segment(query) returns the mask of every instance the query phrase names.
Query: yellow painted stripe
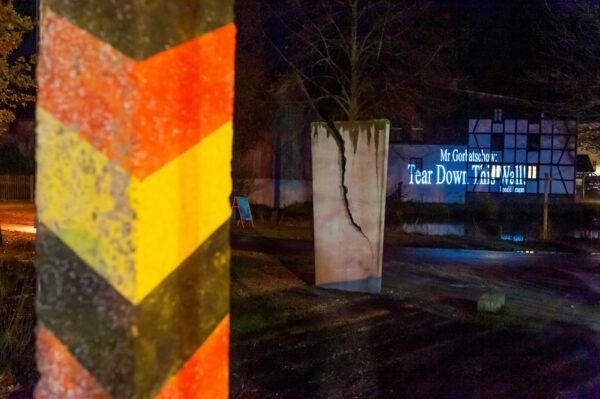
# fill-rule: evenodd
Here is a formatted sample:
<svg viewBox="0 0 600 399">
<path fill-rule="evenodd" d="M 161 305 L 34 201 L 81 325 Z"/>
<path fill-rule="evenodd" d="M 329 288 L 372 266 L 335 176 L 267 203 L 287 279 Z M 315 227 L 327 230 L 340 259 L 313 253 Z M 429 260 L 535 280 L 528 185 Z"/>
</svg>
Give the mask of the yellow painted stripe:
<svg viewBox="0 0 600 399">
<path fill-rule="evenodd" d="M 37 114 L 38 127 L 37 176 L 38 218 L 49 228 L 82 259 L 99 274 L 109 281 L 126 298 L 135 298 L 135 269 L 134 244 L 131 232 L 136 212 L 130 207 L 129 192 L 131 176 L 118 165 L 96 150 L 76 132 L 64 126 L 48 112 L 38 107 Z"/>
<path fill-rule="evenodd" d="M 231 190 L 231 153 L 233 133 L 230 121 L 189 150 L 146 179 L 134 192 L 133 200 L 138 219 L 135 230 L 137 276 L 137 287 L 135 301 L 139 302 L 230 217 L 231 212 L 228 200 Z"/>
<path fill-rule="evenodd" d="M 174 270 L 230 216 L 228 200 L 231 189 L 230 169 L 233 126 L 228 122 L 201 142 L 141 182 L 96 150 L 76 132 L 65 127 L 49 113 L 38 108 L 38 183 L 37 194 L 40 198 L 38 211 L 40 220 L 58 236 L 91 267 L 132 303 L 137 304 Z"/>
</svg>

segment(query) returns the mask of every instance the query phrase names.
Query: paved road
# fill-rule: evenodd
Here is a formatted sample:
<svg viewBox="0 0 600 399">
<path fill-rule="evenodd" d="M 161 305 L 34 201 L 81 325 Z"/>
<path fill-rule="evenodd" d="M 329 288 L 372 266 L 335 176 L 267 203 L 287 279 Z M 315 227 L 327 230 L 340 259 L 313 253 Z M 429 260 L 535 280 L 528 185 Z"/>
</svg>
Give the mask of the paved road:
<svg viewBox="0 0 600 399">
<path fill-rule="evenodd" d="M 273 239 L 264 237 L 246 236 L 232 234 L 231 239 L 231 243 L 232 249 L 251 251 L 255 251 L 273 254 L 293 253 L 300 254 L 309 254 L 315 249 L 312 241 L 297 240 L 291 239 Z"/>
<path fill-rule="evenodd" d="M 555 320 L 586 325 L 596 331 L 600 330 L 600 255 L 543 252 L 533 253 L 454 249 L 414 248 L 389 245 L 384 248 L 383 281 L 383 293 L 396 296 L 411 297 L 430 295 L 463 300 L 475 304 L 481 294 L 491 289 L 500 289 L 507 295 L 507 308 L 511 308 L 517 313 L 529 317 L 537 314 Z M 240 236 L 232 236 L 232 249 L 261 252 L 280 257 L 290 256 L 303 257 L 305 266 L 297 266 L 298 260 L 284 262 L 288 268 L 304 275 L 305 281 L 310 281 L 314 275 L 313 256 L 313 243 L 309 241 Z"/>
<path fill-rule="evenodd" d="M 384 264 L 399 261 L 407 263 L 445 265 L 461 265 L 474 267 L 485 266 L 521 267 L 526 266 L 555 266 L 585 268 L 600 268 L 600 254 L 589 255 L 581 254 L 543 252 L 535 253 L 457 249 L 415 248 L 387 245 L 384 249 Z M 275 254 L 287 254 L 310 255 L 314 249 L 313 242 L 289 239 L 274 239 L 259 237 L 232 235 L 232 248 L 242 250 L 249 250 Z"/>
<path fill-rule="evenodd" d="M 232 248 L 241 251 L 254 251 L 264 266 L 236 262 L 244 255 L 234 255 L 232 284 L 240 291 L 249 287 L 269 287 L 268 293 L 254 296 L 252 306 L 237 309 L 235 304 L 244 303 L 234 292 L 233 320 L 239 320 L 242 310 L 249 321 L 265 320 L 266 328 L 253 334 L 233 335 L 232 358 L 233 391 L 240 393 L 239 397 L 297 397 L 300 392 L 306 397 L 475 398 L 600 398 L 600 256 L 557 253 L 523 253 L 449 249 L 406 248 L 392 245 L 385 248 L 382 295 L 343 295 L 334 291 L 315 288 L 310 279 L 314 274 L 313 243 L 309 241 L 283 240 L 233 235 Z M 492 288 L 506 294 L 505 311 L 498 315 L 480 315 L 477 310 L 477 299 Z M 287 323 L 270 321 L 274 315 L 264 316 L 265 309 L 270 309 L 278 315 L 296 315 L 299 309 L 313 309 L 306 318 Z M 306 282 L 305 289 L 282 284 L 279 290 L 273 289 L 289 271 Z M 255 395 L 243 396 L 249 388 L 255 390 Z M 286 269 L 275 273 L 274 268 Z"/>
<path fill-rule="evenodd" d="M 543 252 L 535 253 L 457 249 L 412 248 L 393 246 L 385 246 L 384 261 L 402 260 L 403 262 L 426 263 L 441 265 L 495 266 L 513 267 L 532 266 L 540 266 L 587 267 L 600 267 L 600 254 L 588 255 L 582 254 L 560 253 Z"/>
</svg>

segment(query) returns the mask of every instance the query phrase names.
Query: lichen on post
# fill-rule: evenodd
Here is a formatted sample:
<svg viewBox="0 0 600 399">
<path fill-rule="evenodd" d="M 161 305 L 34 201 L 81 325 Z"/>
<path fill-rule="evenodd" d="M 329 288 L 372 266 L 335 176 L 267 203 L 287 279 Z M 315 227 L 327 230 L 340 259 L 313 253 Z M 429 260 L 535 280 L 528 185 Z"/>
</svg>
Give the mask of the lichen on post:
<svg viewBox="0 0 600 399">
<path fill-rule="evenodd" d="M 160 398 L 228 397 L 229 303 L 229 208 L 235 39 L 232 0 L 114 1 L 79 0 L 44 0 L 41 6 L 41 55 L 38 70 L 38 185 L 36 195 L 39 223 L 37 243 L 38 296 L 37 362 L 41 377 L 35 393 L 38 398 Z"/>
</svg>

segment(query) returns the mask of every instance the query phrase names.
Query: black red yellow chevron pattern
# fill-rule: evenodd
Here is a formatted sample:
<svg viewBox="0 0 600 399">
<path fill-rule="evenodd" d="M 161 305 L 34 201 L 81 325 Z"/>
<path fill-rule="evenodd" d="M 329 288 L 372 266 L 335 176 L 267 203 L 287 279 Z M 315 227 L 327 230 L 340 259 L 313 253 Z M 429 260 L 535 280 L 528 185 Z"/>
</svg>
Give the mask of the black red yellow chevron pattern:
<svg viewBox="0 0 600 399">
<path fill-rule="evenodd" d="M 229 309 L 229 207 L 235 41 L 232 0 L 106 0 L 46 0 L 42 2 L 40 62 L 39 66 L 37 206 L 40 223 L 38 231 L 38 367 L 42 377 L 36 389 L 37 398 L 225 398 L 228 394 Z"/>
</svg>

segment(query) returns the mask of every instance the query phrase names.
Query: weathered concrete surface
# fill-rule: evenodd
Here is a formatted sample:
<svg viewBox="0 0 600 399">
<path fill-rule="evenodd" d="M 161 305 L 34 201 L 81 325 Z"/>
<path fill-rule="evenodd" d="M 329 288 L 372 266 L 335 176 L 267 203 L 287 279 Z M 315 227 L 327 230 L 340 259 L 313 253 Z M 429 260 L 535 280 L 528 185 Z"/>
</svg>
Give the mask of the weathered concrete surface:
<svg viewBox="0 0 600 399">
<path fill-rule="evenodd" d="M 39 222 L 36 266 L 38 275 L 37 310 L 37 363 L 41 378 L 36 390 L 37 398 L 185 398 L 200 397 L 223 398 L 228 396 L 229 306 L 229 208 L 235 41 L 236 30 L 233 21 L 233 1 L 199 0 L 107 2 L 48 0 L 42 2 L 40 63 L 38 70 L 39 96 L 37 115 L 38 172 L 37 205 Z"/>
<path fill-rule="evenodd" d="M 340 122 L 336 125 L 345 143 L 345 185 L 348 189 L 348 209 L 346 209 L 342 179 L 342 158 L 337 144 L 325 124 L 318 123 L 312 124 L 313 199 L 314 213 L 315 273 L 316 284 L 324 287 L 344 290 L 377 293 L 381 290 L 382 262 L 389 135 L 389 121 L 365 121 L 363 122 Z"/>
</svg>

